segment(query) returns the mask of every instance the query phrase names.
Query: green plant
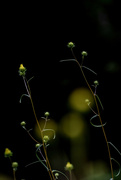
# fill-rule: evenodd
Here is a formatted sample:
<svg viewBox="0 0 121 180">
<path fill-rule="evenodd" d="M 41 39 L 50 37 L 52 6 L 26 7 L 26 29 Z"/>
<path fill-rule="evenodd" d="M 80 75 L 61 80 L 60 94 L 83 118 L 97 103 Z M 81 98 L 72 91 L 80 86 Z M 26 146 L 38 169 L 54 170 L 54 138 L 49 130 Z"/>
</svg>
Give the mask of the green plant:
<svg viewBox="0 0 121 180">
<path fill-rule="evenodd" d="M 86 51 L 82 51 L 81 53 L 82 57 L 82 62 L 80 63 L 77 59 L 74 53 L 73 49 L 75 46 L 76 45 L 72 42 L 69 42 L 67 46 L 70 48 L 74 59 L 61 60 L 61 62 L 68 61 L 72 61 L 76 62 L 80 69 L 83 77 L 92 95 L 93 96 L 96 107 L 96 111 L 92 109 L 91 105 L 89 104 L 91 103 L 87 98 L 85 101 L 91 110 L 94 114 L 93 118 L 92 116 L 90 120 L 91 125 L 93 125 L 95 127 L 101 127 L 102 129 L 102 130 L 105 140 L 107 147 L 109 157 L 111 173 L 111 178 L 112 180 L 114 179 L 114 172 L 112 162 L 113 161 L 118 164 L 119 168 L 119 170 L 117 174 L 115 176 L 116 177 L 120 174 L 120 170 L 121 168 L 119 162 L 113 158 L 112 158 L 109 145 L 111 145 L 121 156 L 121 154 L 117 148 L 110 142 L 108 141 L 104 126 L 107 124 L 105 123 L 103 124 L 100 112 L 100 109 L 98 103 L 98 101 L 100 105 L 103 110 L 103 106 L 99 97 L 97 94 L 97 88 L 99 84 L 100 83 L 96 80 L 95 80 L 93 85 L 94 89 L 94 92 L 92 89 L 87 79 L 83 70 L 84 68 L 88 70 L 96 75 L 96 73 L 94 71 L 87 67 L 83 65 L 85 56 L 87 56 L 88 55 Z M 100 122 L 100 125 L 96 125 L 92 123 L 92 120 L 97 117 L 98 117 Z"/>
<path fill-rule="evenodd" d="M 40 132 L 41 140 L 42 141 L 37 141 L 31 134 L 31 129 L 28 130 L 26 127 L 26 122 L 22 121 L 20 124 L 30 137 L 36 144 L 35 146 L 36 148 L 35 154 L 36 154 L 37 161 L 31 163 L 26 166 L 27 167 L 36 163 L 39 162 L 45 167 L 48 173 L 51 180 L 59 179 L 60 175 L 62 175 L 65 179 L 70 180 L 68 179 L 72 180 L 72 171 L 74 167 L 70 162 L 66 163 L 65 170 L 69 172 L 70 177 L 69 178 L 62 172 L 58 170 L 53 170 L 50 163 L 48 156 L 47 151 L 49 144 L 50 138 L 48 135 L 44 135 L 45 132 L 50 131 L 53 133 L 53 139 L 57 138 L 56 137 L 55 130 L 46 128 L 47 122 L 48 124 L 50 114 L 49 112 L 45 112 L 44 117 L 41 118 L 44 120 L 44 124 L 43 128 L 41 127 L 37 117 L 35 109 L 32 98 L 31 91 L 29 84 L 30 80 L 34 79 L 33 78 L 33 77 L 28 80 L 27 81 L 26 75 L 27 69 L 21 64 L 18 71 L 20 76 L 22 77 L 26 90 L 27 93 L 21 95 L 19 103 L 20 102 L 21 103 L 24 96 L 29 98 L 31 103 L 32 108 L 35 119 Z M 94 109 L 92 108 L 91 103 L 89 99 L 86 99 L 85 102 L 90 109 L 93 113 L 94 115 L 90 118 L 90 122 L 92 126 L 99 128 L 102 128 L 102 130 L 105 140 L 107 147 L 109 158 L 111 173 L 111 178 L 112 180 L 115 178 L 113 177 L 118 177 L 120 173 L 120 165 L 118 161 L 114 159 L 111 155 L 110 146 L 111 146 L 121 155 L 120 151 L 110 142 L 108 141 L 104 126 L 107 124 L 103 123 L 102 120 L 100 112 L 100 106 L 103 110 L 104 109 L 101 101 L 98 95 L 97 94 L 97 89 L 99 85 L 98 79 L 94 81 L 92 87 L 90 85 L 86 77 L 83 69 L 87 70 L 92 73 L 96 75 L 98 74 L 91 69 L 83 65 L 84 63 L 85 57 L 88 55 L 86 51 L 82 51 L 81 54 L 82 59 L 81 63 L 78 61 L 74 53 L 73 49 L 76 45 L 72 42 L 69 42 L 67 46 L 70 48 L 74 59 L 70 59 L 62 60 L 59 62 L 72 61 L 76 62 L 81 71 L 83 77 L 93 97 L 95 104 L 96 108 Z M 18 164 L 17 162 L 12 162 L 11 158 L 13 154 L 8 148 L 6 148 L 4 153 L 5 157 L 9 157 L 13 170 L 13 172 L 14 180 L 16 180 L 15 171 L 17 170 Z M 114 172 L 112 163 L 113 161 L 119 166 L 119 170 L 118 173 L 114 175 Z M 99 118 L 100 125 L 94 124 L 93 121 L 95 118 Z M 94 90 L 92 88 L 93 86 Z"/>
<path fill-rule="evenodd" d="M 16 177 L 15 173 L 18 167 L 18 162 L 13 162 L 11 156 L 12 158 L 13 154 L 11 150 L 10 149 L 6 148 L 4 154 L 5 158 L 9 158 L 9 160 L 10 160 L 13 171 L 13 176 L 14 180 L 16 180 Z"/>
</svg>

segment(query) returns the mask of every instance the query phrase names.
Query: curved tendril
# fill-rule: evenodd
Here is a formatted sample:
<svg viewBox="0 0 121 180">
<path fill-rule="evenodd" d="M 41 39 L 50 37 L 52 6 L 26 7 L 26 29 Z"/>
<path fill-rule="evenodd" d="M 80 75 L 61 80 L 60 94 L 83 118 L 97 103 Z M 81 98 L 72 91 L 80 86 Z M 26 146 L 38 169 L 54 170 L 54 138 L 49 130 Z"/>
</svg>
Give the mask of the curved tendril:
<svg viewBox="0 0 121 180">
<path fill-rule="evenodd" d="M 121 167 L 118 161 L 117 161 L 113 158 L 110 159 L 113 160 L 119 167 L 118 173 L 114 176 L 117 177 L 119 176 L 121 171 Z"/>
<path fill-rule="evenodd" d="M 19 103 L 21 103 L 23 97 L 25 96 L 30 98 L 30 96 L 26 94 L 22 94 L 20 98 Z"/>
<path fill-rule="evenodd" d="M 53 138 L 54 140 L 56 138 L 56 134 L 54 130 L 52 129 L 43 129 L 42 132 L 47 131 L 52 131 L 54 135 Z"/>
<path fill-rule="evenodd" d="M 61 174 L 68 180 L 70 179 L 65 175 L 65 174 L 58 170 L 52 170 L 53 174 L 54 173 L 56 172 Z"/>
<path fill-rule="evenodd" d="M 97 114 L 93 116 L 90 120 L 91 125 L 95 127 L 101 127 L 106 125 L 106 123 L 105 123 L 101 125 L 96 125 L 92 123 L 92 120 L 97 117 L 99 116 Z"/>
<path fill-rule="evenodd" d="M 121 152 L 110 142 L 107 143 L 110 144 L 119 154 L 120 156 L 121 154 Z"/>
</svg>

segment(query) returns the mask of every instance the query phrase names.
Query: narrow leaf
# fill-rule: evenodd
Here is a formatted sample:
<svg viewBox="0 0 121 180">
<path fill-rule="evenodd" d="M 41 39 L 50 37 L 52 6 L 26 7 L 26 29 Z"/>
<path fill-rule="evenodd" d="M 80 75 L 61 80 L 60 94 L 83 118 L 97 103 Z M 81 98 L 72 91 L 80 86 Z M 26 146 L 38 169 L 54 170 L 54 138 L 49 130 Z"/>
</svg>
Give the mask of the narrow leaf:
<svg viewBox="0 0 121 180">
<path fill-rule="evenodd" d="M 31 77 L 28 81 L 29 83 L 34 77 L 35 76 Z"/>
<path fill-rule="evenodd" d="M 95 127 L 101 127 L 106 125 L 106 123 L 105 123 L 101 125 L 97 125 L 92 123 L 92 120 L 97 117 L 99 116 L 97 114 L 93 116 L 90 120 L 91 125 Z"/>
<path fill-rule="evenodd" d="M 85 66 L 82 66 L 82 68 L 84 68 L 88 70 L 94 74 L 96 75 L 98 74 L 91 69 Z"/>
<path fill-rule="evenodd" d="M 97 98 L 103 110 L 104 110 L 104 108 L 98 95 L 96 93 L 95 95 Z"/>
<path fill-rule="evenodd" d="M 68 59 L 64 60 L 60 60 L 60 62 L 72 61 L 75 61 L 75 59 Z"/>
<path fill-rule="evenodd" d="M 121 152 L 110 142 L 107 143 L 110 144 L 119 154 L 120 156 L 121 154 Z"/>
<path fill-rule="evenodd" d="M 47 165 L 46 167 L 45 163 L 42 163 L 46 161 L 42 160 L 41 160 L 37 154 L 36 152 L 36 156 L 40 163 L 48 170 Z"/>
<path fill-rule="evenodd" d="M 21 103 L 22 99 L 24 96 L 29 97 L 30 97 L 30 96 L 26 94 L 22 94 L 22 96 L 20 98 L 19 103 Z"/>
<path fill-rule="evenodd" d="M 119 176 L 121 171 L 121 167 L 118 161 L 117 161 L 113 158 L 110 159 L 113 160 L 119 167 L 118 173 L 114 176 L 117 177 Z"/>
<path fill-rule="evenodd" d="M 37 161 L 30 163 L 24 167 L 27 167 L 37 163 L 40 163 L 40 161 Z"/>
</svg>

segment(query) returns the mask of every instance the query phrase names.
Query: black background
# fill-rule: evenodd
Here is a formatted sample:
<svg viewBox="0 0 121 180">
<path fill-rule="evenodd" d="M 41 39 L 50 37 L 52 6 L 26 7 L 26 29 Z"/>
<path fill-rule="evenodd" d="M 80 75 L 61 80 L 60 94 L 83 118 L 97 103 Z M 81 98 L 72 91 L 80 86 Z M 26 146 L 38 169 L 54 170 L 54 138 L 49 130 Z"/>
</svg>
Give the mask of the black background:
<svg viewBox="0 0 121 180">
<path fill-rule="evenodd" d="M 20 160 L 24 159 L 20 164 L 21 170 L 19 170 L 20 178 L 23 178 L 25 169 L 23 168 L 22 163 L 26 164 L 29 157 L 30 156 L 25 154 L 31 154 L 31 141 L 23 131 L 20 126 L 20 122 L 25 119 L 32 117 L 32 113 L 29 113 L 31 107 L 29 101 L 25 100 L 25 104 L 19 104 L 19 98 L 25 91 L 24 85 L 22 79 L 18 74 L 18 68 L 22 62 L 27 69 L 27 78 L 34 76 L 34 78 L 31 83 L 32 92 L 38 117 L 43 115 L 45 111 L 49 111 L 54 119 L 58 122 L 60 118 L 66 111 L 66 98 L 68 94 L 74 87 L 81 86 L 82 81 L 80 73 L 74 63 L 66 64 L 59 63 L 61 59 L 73 58 L 69 48 L 67 48 L 67 43 L 71 41 L 75 43 L 74 51 L 77 57 L 81 59 L 81 51 L 85 49 L 88 53 L 87 61 L 85 62 L 87 66 L 95 70 L 98 74 L 98 79 L 100 83 L 99 93 L 105 108 L 103 115 L 105 120 L 108 122 L 106 129 L 107 135 L 112 142 L 121 150 L 121 145 L 119 141 L 121 135 L 120 130 L 120 112 L 121 90 L 120 86 L 121 66 L 121 57 L 120 50 L 121 44 L 120 11 L 120 7 L 117 1 L 92 1 L 86 0 L 77 3 L 72 1 L 68 3 L 56 2 L 57 3 L 48 2 L 44 2 L 37 4 L 30 3 L 26 4 L 21 2 L 16 4 L 6 4 L 2 5 L 1 22 L 1 95 L 1 148 L 0 157 L 2 166 L 1 172 L 8 174 L 10 174 L 9 166 L 7 161 L 4 157 L 4 149 L 7 147 L 15 151 L 14 158 Z M 60 83 L 65 79 L 72 79 L 72 83 L 64 88 Z M 27 149 L 25 150 L 26 143 L 25 138 L 29 144 Z M 113 61 L 113 67 L 109 70 L 109 66 Z M 92 77 L 88 76 L 90 82 L 94 81 Z M 93 152 L 89 155 L 91 160 L 93 157 Z M 33 122 L 29 122 L 30 128 L 33 124 Z M 102 152 L 102 158 L 105 156 Z M 98 158 L 99 151 L 96 156 Z M 116 154 L 119 159 L 121 160 L 119 156 Z M 26 155 L 27 156 L 27 160 L 25 160 Z"/>
</svg>

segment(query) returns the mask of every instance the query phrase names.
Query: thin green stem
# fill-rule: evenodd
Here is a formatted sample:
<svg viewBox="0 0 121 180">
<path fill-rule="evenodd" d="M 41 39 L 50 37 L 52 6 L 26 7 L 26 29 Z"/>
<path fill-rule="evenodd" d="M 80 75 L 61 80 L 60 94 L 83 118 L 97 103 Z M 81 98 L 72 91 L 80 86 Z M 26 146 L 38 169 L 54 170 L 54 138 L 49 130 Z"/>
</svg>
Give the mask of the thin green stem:
<svg viewBox="0 0 121 180">
<path fill-rule="evenodd" d="M 70 180 L 72 180 L 72 173 L 70 169 L 69 173 L 70 177 Z"/>
<path fill-rule="evenodd" d="M 13 180 L 16 180 L 16 177 L 14 167 L 13 170 Z M 12 166 L 12 160 L 10 156 L 9 159 Z"/>
<path fill-rule="evenodd" d="M 13 168 L 13 176 L 14 180 L 16 180 L 15 171 Z"/>
<path fill-rule="evenodd" d="M 114 175 L 113 174 L 113 170 L 111 158 L 111 155 L 109 146 L 106 134 L 102 121 L 99 108 L 98 105 L 97 100 L 94 93 L 93 92 L 92 88 L 91 87 L 88 82 L 88 80 L 87 80 L 82 68 L 83 60 L 84 62 L 84 57 L 82 57 L 82 62 L 80 66 L 80 64 L 75 56 L 74 51 L 73 53 L 73 49 L 71 49 L 72 53 L 73 57 L 74 55 L 75 60 L 79 67 L 82 73 L 84 79 L 90 91 L 93 96 L 95 104 L 97 109 L 98 115 L 102 129 L 103 133 L 106 143 L 108 151 L 110 163 L 111 172 L 112 178 L 113 180 Z"/>
</svg>

